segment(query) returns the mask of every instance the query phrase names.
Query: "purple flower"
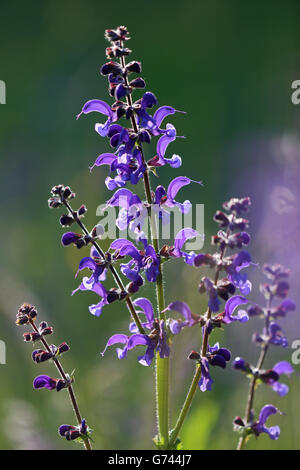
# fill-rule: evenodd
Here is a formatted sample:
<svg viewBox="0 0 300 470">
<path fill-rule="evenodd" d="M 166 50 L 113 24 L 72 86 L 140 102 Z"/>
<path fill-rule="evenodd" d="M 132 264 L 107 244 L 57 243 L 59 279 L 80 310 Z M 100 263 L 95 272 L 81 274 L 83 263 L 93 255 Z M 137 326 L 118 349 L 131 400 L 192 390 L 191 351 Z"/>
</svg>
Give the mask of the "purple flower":
<svg viewBox="0 0 300 470">
<path fill-rule="evenodd" d="M 208 277 L 204 277 L 202 280 L 205 289 L 208 296 L 208 307 L 209 307 L 211 311 L 215 313 L 219 311 L 219 309 L 221 302 L 219 299 L 218 294 L 217 288 Z"/>
<path fill-rule="evenodd" d="M 144 221 L 148 214 L 147 210 L 144 206 L 140 198 L 129 190 L 124 188 L 117 190 L 109 201 L 107 201 L 107 206 L 114 207 L 120 207 L 120 209 L 116 223 L 120 230 L 125 230 L 129 226 L 130 230 L 138 234 L 139 234 L 144 225 Z"/>
<path fill-rule="evenodd" d="M 191 182 L 202 185 L 202 182 L 195 181 L 187 177 L 180 176 L 173 179 L 170 183 L 167 190 L 167 192 L 163 186 L 157 186 L 155 193 L 155 204 L 161 206 L 163 205 L 170 208 L 174 207 L 178 207 L 182 213 L 187 214 L 191 207 L 191 203 L 187 200 L 182 203 L 176 202 L 175 198 L 179 190 L 183 187 L 191 183 Z"/>
<path fill-rule="evenodd" d="M 207 391 L 211 391 L 212 387 L 213 380 L 212 379 L 209 372 L 209 363 L 207 359 L 208 358 L 203 357 L 201 360 L 200 364 L 201 370 L 201 377 L 198 383 L 199 389 L 203 392 Z"/>
<path fill-rule="evenodd" d="M 139 275 L 140 271 L 142 270 L 145 272 L 147 280 L 150 282 L 155 282 L 159 274 L 160 260 L 155 251 L 152 245 L 148 245 L 146 240 L 144 240 L 145 246 L 145 252 L 140 252 L 135 246 L 132 242 L 126 239 L 117 239 L 111 244 L 110 249 L 119 250 L 119 254 L 122 256 L 127 256 L 131 257 L 133 261 L 128 265 L 123 265 L 123 273 L 127 276 L 129 272 L 128 267 L 131 271 L 135 264 L 135 275 Z"/>
<path fill-rule="evenodd" d="M 117 348 L 117 354 L 119 359 L 123 359 L 127 357 L 128 351 L 138 346 L 146 346 L 146 351 L 144 355 L 138 357 L 138 362 L 145 366 L 150 366 L 154 357 L 155 352 L 158 352 L 161 358 L 169 357 L 170 351 L 167 341 L 164 322 L 164 321 L 160 321 L 162 322 L 154 321 L 152 325 L 153 330 L 151 332 L 149 336 L 145 334 L 139 334 L 139 333 L 129 336 L 122 334 L 115 334 L 109 339 L 105 348 L 102 353 L 102 357 L 108 347 L 119 343 L 124 344 L 124 349 Z"/>
<path fill-rule="evenodd" d="M 280 317 L 285 317 L 288 312 L 295 311 L 296 307 L 296 305 L 293 301 L 289 299 L 285 299 L 276 307 L 271 310 L 271 314 L 273 318 Z"/>
<path fill-rule="evenodd" d="M 200 357 L 201 377 L 198 383 L 199 388 L 203 392 L 207 391 L 211 391 L 213 381 L 210 375 L 210 366 L 217 366 L 223 368 L 225 368 L 228 361 L 230 361 L 231 355 L 230 351 L 228 349 L 219 347 L 219 343 L 217 343 L 212 347 L 208 346 L 207 357 Z M 193 359 L 195 357 L 190 357 Z"/>
<path fill-rule="evenodd" d="M 228 274 L 228 279 L 238 288 L 239 288 L 242 294 L 247 295 L 251 292 L 252 287 L 251 283 L 247 278 L 247 274 L 243 273 L 244 274 L 240 273 L 241 270 L 247 267 L 251 264 L 251 257 L 249 253 L 245 251 L 242 251 L 235 255 L 231 264 L 225 267 Z"/>
<path fill-rule="evenodd" d="M 279 426 L 266 427 L 265 424 L 270 415 L 281 413 L 277 408 L 272 405 L 265 405 L 261 410 L 259 415 L 259 419 L 253 424 L 252 424 L 251 428 L 255 435 L 258 436 L 262 433 L 267 433 L 272 440 L 277 440 L 280 434 L 280 430 Z"/>
<path fill-rule="evenodd" d="M 242 323 L 246 322 L 250 319 L 249 318 L 246 311 L 242 310 L 238 311 L 237 315 L 233 315 L 234 312 L 236 308 L 242 304 L 244 304 L 248 303 L 248 299 L 242 296 L 237 295 L 232 297 L 226 302 L 225 307 L 225 314 L 223 318 L 223 322 L 228 324 L 234 321 L 238 321 Z"/>
<path fill-rule="evenodd" d="M 279 382 L 280 376 L 281 374 L 285 374 L 289 377 L 295 371 L 291 365 L 288 361 L 281 361 L 276 364 L 272 369 L 261 374 L 260 377 L 266 384 L 270 385 L 275 392 L 282 397 L 286 395 L 289 391 L 289 387 L 285 384 Z"/>
<path fill-rule="evenodd" d="M 182 257 L 185 261 L 187 264 L 192 265 L 194 264 L 194 259 L 196 255 L 194 252 L 187 253 L 182 251 L 183 246 L 187 240 L 195 238 L 199 235 L 197 231 L 191 228 L 184 228 L 186 229 L 181 229 L 177 234 L 174 241 L 174 249 L 170 251 L 170 255 L 175 257 L 178 258 Z"/>
<path fill-rule="evenodd" d="M 284 348 L 288 347 L 288 340 L 286 336 L 285 336 L 281 327 L 275 322 L 270 322 L 269 327 L 263 329 L 263 333 L 261 334 L 257 334 L 257 333 L 253 336 L 253 340 L 258 343 L 267 343 L 275 345 L 281 346 Z"/>
<path fill-rule="evenodd" d="M 45 388 L 49 390 L 57 389 L 56 388 L 56 387 L 58 380 L 50 377 L 46 375 L 40 375 L 35 378 L 33 382 L 33 387 L 36 389 Z"/>
<path fill-rule="evenodd" d="M 192 314 L 192 313 L 189 307 L 185 302 L 176 301 L 169 304 L 164 311 L 170 311 L 174 310 L 183 316 L 186 320 L 182 320 L 168 319 L 168 325 L 173 335 L 179 334 L 182 328 L 186 326 L 191 327 L 200 322 L 200 317 Z"/>
<path fill-rule="evenodd" d="M 97 132 L 103 137 L 107 136 L 109 128 L 112 123 L 118 119 L 117 114 L 113 112 L 109 105 L 105 102 L 97 99 L 93 99 L 86 102 L 81 111 L 77 116 L 77 120 L 83 114 L 87 114 L 91 112 L 98 112 L 107 116 L 108 118 L 105 124 L 96 124 Z"/>
<path fill-rule="evenodd" d="M 94 292 L 103 298 L 100 300 L 98 304 L 94 304 L 88 307 L 91 314 L 98 317 L 101 315 L 103 307 L 108 304 L 108 293 L 104 286 L 99 282 L 95 282 L 94 276 L 89 277 L 91 278 L 85 277 L 83 278 L 81 283 L 78 288 L 73 291 L 72 294 L 73 296 L 78 290 L 84 291 L 88 290 Z"/>
<path fill-rule="evenodd" d="M 138 315 L 139 314 L 143 313 L 145 316 L 147 321 L 145 322 L 141 322 L 143 328 L 146 329 L 151 329 L 154 321 L 154 314 L 153 307 L 151 303 L 147 298 L 141 298 L 138 298 L 133 301 L 134 306 L 137 307 L 141 308 L 141 311 L 137 311 Z M 132 322 L 129 327 L 130 332 L 133 333 L 138 333 L 138 329 L 135 323 L 136 322 Z"/>
<path fill-rule="evenodd" d="M 90 279 L 91 283 L 92 282 L 104 281 L 106 279 L 106 275 L 107 269 L 105 262 L 99 258 L 99 254 L 98 253 L 94 247 L 92 247 L 91 252 L 91 257 L 86 257 L 82 258 L 79 264 L 77 272 L 75 276 L 76 278 L 80 270 L 81 271 L 86 268 L 90 269 L 93 273 Z"/>
</svg>

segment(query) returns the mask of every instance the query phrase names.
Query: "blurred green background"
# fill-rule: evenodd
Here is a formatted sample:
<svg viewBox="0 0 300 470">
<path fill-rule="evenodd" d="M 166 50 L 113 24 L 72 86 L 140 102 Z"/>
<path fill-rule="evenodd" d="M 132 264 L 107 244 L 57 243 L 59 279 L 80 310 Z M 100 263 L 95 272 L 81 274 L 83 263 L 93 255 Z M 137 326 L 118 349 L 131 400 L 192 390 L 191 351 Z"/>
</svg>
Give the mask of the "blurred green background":
<svg viewBox="0 0 300 470">
<path fill-rule="evenodd" d="M 160 182 L 167 183 L 171 177 L 183 174 L 204 182 L 204 187 L 193 186 L 182 190 L 180 198 L 205 204 L 205 249 L 210 250 L 210 236 L 215 228 L 211 220 L 214 212 L 228 197 L 250 195 L 254 201 L 250 215 L 252 240 L 251 252 L 256 262 L 274 261 L 293 266 L 292 289 L 294 297 L 300 294 L 295 249 L 299 247 L 299 212 L 297 208 L 299 165 L 298 129 L 300 108 L 291 103 L 291 82 L 300 78 L 300 5 L 298 1 L 245 0 L 121 2 L 55 0 L 38 2 L 26 1 L 1 2 L 0 33 L 0 77 L 7 85 L 7 105 L 0 105 L 1 211 L 0 316 L 0 339 L 6 342 L 7 365 L 0 365 L 0 449 L 68 449 L 76 447 L 55 435 L 59 424 L 75 422 L 65 392 L 32 391 L 32 379 L 40 373 L 55 374 L 50 364 L 37 366 L 30 360 L 31 346 L 22 341 L 22 330 L 14 325 L 17 307 L 25 301 L 36 304 L 41 317 L 55 327 L 54 342 L 68 341 L 72 350 L 62 358 L 66 370 L 76 369 L 75 387 L 81 409 L 94 431 L 95 449 L 149 449 L 155 429 L 153 386 L 154 371 L 136 363 L 137 353 L 132 352 L 126 361 L 117 361 L 113 347 L 102 359 L 100 355 L 110 334 L 127 331 L 128 315 L 122 303 L 105 308 L 101 319 L 89 315 L 88 304 L 96 302 L 93 293 L 70 294 L 80 281 L 73 278 L 83 253 L 60 245 L 61 229 L 58 223 L 59 212 L 47 210 L 50 187 L 59 183 L 70 185 L 77 194 L 76 202 L 88 205 L 87 224 L 91 228 L 96 222 L 96 207 L 111 196 L 104 184 L 106 169 L 95 169 L 91 175 L 88 168 L 98 155 L 108 149 L 108 143 L 94 132 L 95 114 L 75 120 L 84 102 L 91 98 L 108 99 L 106 79 L 100 76 L 99 67 L 105 60 L 103 30 L 125 23 L 131 33 L 132 58 L 142 60 L 144 77 L 161 104 L 168 104 L 188 112 L 170 119 L 187 139 L 179 139 L 169 148 L 183 157 L 183 167 L 178 170 L 162 169 Z M 234 415 L 243 415 L 248 384 L 245 378 L 229 368 L 225 371 L 213 370 L 215 383 L 211 393 L 198 393 L 182 434 L 185 449 L 231 449 L 238 441 L 231 424 Z M 282 437 L 275 443 L 266 436 L 249 442 L 249 449 L 300 449 L 299 380 L 291 379 L 289 396 L 281 399 L 268 387 L 257 390 L 256 411 L 265 403 L 273 403 L 287 414 L 269 421 L 281 425 Z M 185 361 L 188 351 L 199 348 L 199 332 L 192 328 L 176 339 L 171 372 L 172 416 L 173 422 L 193 374 L 193 365 Z M 177 264 L 166 266 L 166 301 L 185 300 L 196 313 L 205 309 L 205 298 L 197 293 L 198 281 L 206 273 Z M 254 361 L 258 352 L 250 340 L 256 324 L 251 322 L 215 334 L 215 338 L 231 349 L 234 356 L 242 355 Z M 271 196 L 277 187 L 286 187 L 293 195 L 293 210 L 279 213 Z M 292 339 L 300 338 L 299 313 L 294 313 L 284 324 Z M 278 360 L 291 358 L 289 350 L 273 351 L 266 364 L 269 368 Z M 259 270 L 252 269 L 251 276 L 254 281 L 253 300 L 261 300 L 256 280 L 262 280 Z M 148 286 L 138 295 L 149 295 L 154 301 L 153 288 Z M 292 227 L 292 234 L 283 231 Z"/>
</svg>

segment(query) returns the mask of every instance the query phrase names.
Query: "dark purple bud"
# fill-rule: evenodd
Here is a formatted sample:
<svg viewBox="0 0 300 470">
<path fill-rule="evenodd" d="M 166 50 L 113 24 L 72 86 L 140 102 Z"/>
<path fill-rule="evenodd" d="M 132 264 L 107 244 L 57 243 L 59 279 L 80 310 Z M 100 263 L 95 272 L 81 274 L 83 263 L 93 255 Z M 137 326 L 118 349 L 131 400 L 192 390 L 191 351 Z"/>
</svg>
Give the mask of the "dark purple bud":
<svg viewBox="0 0 300 470">
<path fill-rule="evenodd" d="M 75 197 L 75 193 L 72 192 L 71 188 L 67 186 L 68 187 L 65 187 L 62 193 L 62 197 L 67 200 L 68 199 L 73 199 Z"/>
<path fill-rule="evenodd" d="M 16 317 L 16 324 L 19 325 L 24 325 L 28 323 L 32 320 L 37 317 L 37 311 L 35 307 L 29 304 L 23 304 L 19 309 L 17 314 Z"/>
<path fill-rule="evenodd" d="M 243 359 L 239 357 L 236 357 L 232 363 L 232 367 L 236 369 L 236 370 L 240 370 L 247 373 L 251 372 L 251 369 L 249 363 L 248 363 Z"/>
<path fill-rule="evenodd" d="M 290 284 L 285 281 L 280 281 L 279 283 L 274 286 L 272 286 L 272 291 L 273 295 L 275 295 L 280 298 L 285 298 L 287 295 L 289 291 L 290 286 L 288 285 Z"/>
<path fill-rule="evenodd" d="M 147 130 L 144 130 L 139 133 L 139 141 L 141 142 L 150 143 L 151 139 L 151 135 L 150 134 Z"/>
<path fill-rule="evenodd" d="M 86 434 L 88 429 L 87 427 L 86 420 L 84 419 L 82 419 L 81 426 L 80 425 L 80 430 L 81 434 Z"/>
<path fill-rule="evenodd" d="M 247 211 L 251 205 L 251 200 L 248 196 L 244 198 L 239 199 L 237 198 L 233 198 L 223 204 L 223 207 L 227 210 L 233 212 L 237 215 L 239 215 L 243 212 Z"/>
<path fill-rule="evenodd" d="M 107 301 L 109 304 L 115 302 L 113 301 L 119 300 L 119 293 L 117 289 L 113 288 L 111 289 L 110 289 L 107 295 Z"/>
<path fill-rule="evenodd" d="M 128 72 L 141 73 L 142 68 L 141 66 L 141 62 L 135 61 L 130 61 L 126 66 L 127 73 Z"/>
<path fill-rule="evenodd" d="M 249 316 L 262 316 L 264 312 L 262 308 L 258 305 L 250 305 L 252 306 L 248 307 L 247 312 Z"/>
<path fill-rule="evenodd" d="M 129 48 L 122 48 L 118 46 L 114 45 L 114 46 L 106 48 L 106 56 L 108 59 L 112 59 L 116 57 L 118 58 L 122 57 L 127 56 L 132 52 Z"/>
<path fill-rule="evenodd" d="M 73 217 L 69 215 L 62 215 L 60 218 L 60 224 L 65 227 L 70 227 L 75 221 Z"/>
<path fill-rule="evenodd" d="M 222 355 L 224 358 L 226 362 L 230 361 L 231 357 L 231 355 L 230 351 L 226 348 L 220 348 L 217 352 L 218 355 Z"/>
<path fill-rule="evenodd" d="M 244 422 L 241 417 L 238 416 L 234 418 L 233 423 L 234 425 L 243 427 L 245 426 Z"/>
<path fill-rule="evenodd" d="M 111 61 L 107 63 L 106 63 L 101 67 L 100 72 L 103 75 L 107 75 L 111 74 L 116 75 L 121 75 L 122 73 L 122 68 L 120 64 L 116 62 Z"/>
<path fill-rule="evenodd" d="M 66 433 L 72 431 L 72 430 L 76 430 L 76 427 L 71 425 L 70 425 L 65 424 L 60 426 L 58 431 L 60 435 L 60 436 L 65 437 Z"/>
<path fill-rule="evenodd" d="M 217 353 L 208 358 L 209 362 L 212 366 L 217 366 L 222 368 L 226 368 L 226 361 L 223 355 L 221 355 Z"/>
<path fill-rule="evenodd" d="M 144 80 L 140 77 L 137 78 L 133 80 L 129 83 L 129 86 L 133 88 L 145 88 L 146 85 Z"/>
<path fill-rule="evenodd" d="M 215 214 L 213 218 L 218 224 L 221 228 L 225 228 L 228 226 L 229 222 L 228 216 L 223 212 L 218 210 Z"/>
<path fill-rule="evenodd" d="M 51 192 L 53 195 L 57 195 L 61 196 L 64 189 L 64 186 L 61 184 L 59 185 L 54 186 L 51 190 Z"/>
<path fill-rule="evenodd" d="M 268 382 L 272 383 L 278 381 L 280 377 L 278 373 L 274 370 L 270 369 L 266 371 L 264 371 L 259 373 L 259 377 L 263 382 L 268 383 Z"/>
<path fill-rule="evenodd" d="M 67 246 L 73 243 L 74 245 L 75 243 L 77 247 L 79 242 L 79 241 L 83 239 L 83 235 L 72 232 L 67 232 L 62 236 L 61 241 L 61 242 L 63 246 Z"/>
<path fill-rule="evenodd" d="M 41 334 L 44 336 L 49 335 L 53 333 L 53 327 L 47 327 L 41 330 Z"/>
<path fill-rule="evenodd" d="M 57 392 L 58 392 L 63 389 L 67 387 L 67 384 L 65 380 L 61 379 L 59 379 L 58 381 L 57 379 L 56 388 Z"/>
<path fill-rule="evenodd" d="M 27 324 L 29 321 L 29 319 L 27 315 L 17 314 L 17 317 L 16 324 L 19 326 Z"/>
<path fill-rule="evenodd" d="M 130 94 L 131 90 L 132 89 L 126 86 L 121 83 L 122 84 L 117 85 L 114 91 L 114 95 L 117 100 L 121 100 L 122 98 L 127 96 Z"/>
<path fill-rule="evenodd" d="M 152 92 L 146 92 L 143 96 L 141 102 L 142 109 L 143 108 L 151 108 L 155 105 L 157 104 L 157 99 L 155 96 Z"/>
<path fill-rule="evenodd" d="M 85 205 L 81 205 L 77 212 L 79 217 L 82 217 L 87 211 L 87 209 Z"/>
<path fill-rule="evenodd" d="M 201 357 L 199 353 L 193 350 L 193 352 L 192 350 L 188 357 L 189 360 L 200 360 L 200 356 Z"/>
<path fill-rule="evenodd" d="M 56 197 L 52 197 L 48 199 L 48 207 L 51 208 L 58 208 L 62 206 L 64 204 L 61 201 L 61 199 Z"/>
<path fill-rule="evenodd" d="M 38 350 L 34 350 L 32 353 L 32 358 L 34 362 L 39 363 L 44 362 L 52 358 L 53 356 L 54 355 L 50 352 L 39 349 Z"/>
<path fill-rule="evenodd" d="M 30 332 L 28 333 L 24 333 L 23 335 L 25 343 L 26 342 L 34 341 L 33 342 L 40 340 L 41 336 L 40 333 L 36 332 Z"/>
<path fill-rule="evenodd" d="M 111 42 L 121 41 L 125 41 L 129 39 L 129 34 L 127 28 L 124 26 L 119 26 L 118 28 L 114 29 L 109 29 L 105 30 L 105 39 L 106 39 Z"/>
<path fill-rule="evenodd" d="M 58 354 L 61 354 L 68 351 L 71 348 L 66 344 L 68 343 L 65 342 L 61 343 L 58 347 Z"/>
<path fill-rule="evenodd" d="M 57 382 L 60 380 L 52 378 L 46 375 L 40 375 L 34 379 L 33 385 L 34 389 L 38 389 L 45 388 L 49 390 L 52 390 L 56 388 L 57 386 Z"/>
<path fill-rule="evenodd" d="M 81 435 L 80 431 L 76 429 L 76 430 L 67 431 L 65 435 L 65 436 L 68 441 L 77 439 L 77 438 L 81 437 Z"/>
</svg>

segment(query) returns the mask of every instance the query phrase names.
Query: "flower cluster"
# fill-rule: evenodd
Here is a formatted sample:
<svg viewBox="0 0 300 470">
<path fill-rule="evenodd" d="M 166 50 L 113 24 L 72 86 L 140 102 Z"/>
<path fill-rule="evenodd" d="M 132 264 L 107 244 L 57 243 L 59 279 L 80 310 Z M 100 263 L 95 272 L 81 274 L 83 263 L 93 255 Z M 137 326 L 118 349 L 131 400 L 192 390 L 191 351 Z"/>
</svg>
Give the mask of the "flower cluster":
<svg viewBox="0 0 300 470">
<path fill-rule="evenodd" d="M 32 353 L 32 360 L 37 364 L 50 360 L 52 360 L 60 375 L 60 378 L 54 378 L 47 375 L 40 375 L 36 377 L 33 382 L 33 388 L 37 390 L 44 388 L 48 390 L 55 390 L 58 392 L 64 389 L 68 390 L 72 403 L 73 409 L 76 410 L 76 417 L 80 416 L 78 407 L 72 387 L 73 376 L 65 373 L 58 359 L 60 355 L 66 352 L 70 349 L 65 341 L 58 346 L 51 344 L 50 346 L 44 337 L 53 334 L 53 328 L 48 326 L 47 322 L 42 321 L 37 328 L 35 320 L 38 315 L 37 309 L 33 306 L 29 304 L 24 304 L 18 309 L 16 325 L 30 325 L 33 331 L 24 333 L 23 336 L 25 342 L 35 342 L 40 341 L 43 345 L 45 349 L 35 349 Z M 89 433 L 85 420 L 83 420 L 84 425 L 79 435 L 74 434 L 68 439 L 67 435 L 61 433 L 61 428 L 67 425 L 60 426 L 59 431 L 60 435 L 67 437 L 68 441 L 76 439 L 81 440 L 85 438 L 84 443 L 87 449 L 90 449 L 90 444 L 87 440 Z M 77 429 L 75 426 L 69 428 Z"/>
<path fill-rule="evenodd" d="M 258 422 L 254 422 L 252 407 L 254 399 L 254 390 L 257 384 L 264 384 L 270 386 L 280 397 L 284 396 L 288 393 L 289 389 L 288 385 L 280 381 L 282 375 L 290 376 L 294 371 L 292 365 L 287 361 L 281 361 L 277 363 L 270 369 L 264 369 L 264 364 L 267 352 L 271 346 L 276 346 L 284 348 L 288 347 L 288 340 L 278 321 L 297 308 L 295 303 L 287 297 L 289 290 L 289 271 L 280 265 L 263 265 L 263 272 L 269 281 L 260 285 L 260 290 L 265 299 L 266 305 L 262 306 L 251 303 L 247 310 L 249 318 L 258 317 L 263 320 L 263 327 L 261 332 L 253 334 L 252 340 L 259 346 L 261 351 L 258 362 L 255 366 L 240 357 L 235 358 L 232 364 L 235 369 L 244 373 L 250 380 L 250 401 L 246 411 L 245 419 L 237 418 L 234 421 L 234 428 L 239 431 L 244 437 L 253 434 L 257 437 L 261 432 L 265 432 L 269 435 L 271 439 L 278 439 L 280 432 L 280 428 L 276 426 L 272 428 L 266 428 L 264 424 L 268 416 L 278 412 L 275 407 L 271 405 L 267 405 L 262 409 Z M 278 299 L 277 305 L 273 305 L 274 300 Z"/>
<path fill-rule="evenodd" d="M 248 226 L 248 220 L 241 215 L 249 209 L 251 202 L 249 198 L 234 198 L 222 205 L 226 212 L 217 211 L 213 218 L 222 230 L 212 237 L 212 245 L 219 247 L 215 253 L 203 253 L 190 256 L 190 264 L 198 268 L 205 266 L 214 269 L 214 278 L 206 276 L 202 277 L 199 287 L 199 292 L 208 294 L 208 310 L 204 315 L 194 314 L 186 303 L 178 301 L 170 303 L 165 310 L 177 311 L 184 319 L 169 320 L 169 326 L 172 334 L 178 334 L 183 327 L 201 324 L 203 335 L 202 349 L 200 353 L 192 351 L 188 358 L 198 362 L 201 372 L 201 377 L 198 384 L 201 391 L 211 390 L 213 381 L 210 374 L 210 366 L 218 366 L 224 369 L 230 358 L 230 350 L 220 347 L 218 342 L 213 347 L 209 346 L 208 339 L 214 328 L 218 328 L 236 321 L 244 323 L 250 318 L 244 309 L 237 310 L 242 304 L 247 304 L 249 300 L 245 297 L 251 290 L 251 285 L 246 273 L 241 271 L 251 265 L 251 255 L 243 249 L 250 241 L 250 236 L 245 230 Z M 224 311 L 219 313 L 222 301 L 226 301 Z M 226 254 L 227 249 L 236 249 L 234 254 Z M 221 271 L 225 273 L 224 277 L 220 278 Z M 244 295 L 236 294 L 237 289 Z"/>
<path fill-rule="evenodd" d="M 192 183 L 203 184 L 184 176 L 176 176 L 166 188 L 160 184 L 151 192 L 149 174 L 168 164 L 175 169 L 181 167 L 181 158 L 174 154 L 168 157 L 168 147 L 178 136 L 175 127 L 168 122 L 164 128 L 163 123 L 165 118 L 179 111 L 170 106 L 161 106 L 151 115 L 150 110 L 157 105 L 157 99 L 152 92 L 146 92 L 137 100 L 133 101 L 133 90 L 145 88 L 145 82 L 141 75 L 141 62 L 133 61 L 126 64 L 125 59 L 131 52 L 124 44 L 129 39 L 127 29 L 122 26 L 114 30 L 107 30 L 105 37 L 111 44 L 106 50 L 109 61 L 101 67 L 100 73 L 108 78 L 109 93 L 116 101 L 111 105 L 99 99 L 89 100 L 83 107 L 77 118 L 95 111 L 107 117 L 106 121 L 95 125 L 96 132 L 102 137 L 107 137 L 113 152 L 99 155 L 91 169 L 104 165 L 109 166 L 109 174 L 105 181 L 107 188 L 116 192 L 106 201 L 106 206 L 120 209 L 116 225 L 122 230 L 128 227 L 137 236 L 134 241 L 121 238 L 114 240 L 107 251 L 103 252 L 99 244 L 103 229 L 96 226 L 89 232 L 82 222 L 87 206 L 82 206 L 74 212 L 69 202 L 76 196 L 68 186 L 58 185 L 53 188 L 48 203 L 50 208 L 67 207 L 67 213 L 60 217 L 60 222 L 63 227 L 70 227 L 75 221 L 83 233 L 69 232 L 64 233 L 61 240 L 63 246 L 75 245 L 79 249 L 90 245 L 90 255 L 83 258 L 80 262 L 76 276 L 83 270 L 88 269 L 92 275 L 84 277 L 75 292 L 90 290 L 100 297 L 99 301 L 88 308 L 94 316 L 101 316 L 103 307 L 117 300 L 126 301 L 131 313 L 137 308 L 141 309 L 134 318 L 134 323 L 129 326 L 131 336 L 116 334 L 107 342 L 107 347 L 117 343 L 123 344 L 125 348 L 117 351 L 120 359 L 126 357 L 127 351 L 137 346 L 145 345 L 146 349 L 145 354 L 138 359 L 141 364 L 150 365 L 156 351 L 163 358 L 169 355 L 168 336 L 172 334 L 171 327 L 172 319 L 165 321 L 161 312 L 155 316 L 151 302 L 142 297 L 133 301 L 129 298 L 139 291 L 146 281 L 152 283 L 156 282 L 160 275 L 162 263 L 167 260 L 182 258 L 188 265 L 193 265 L 197 253 L 184 251 L 185 242 L 199 235 L 193 228 L 184 228 L 176 234 L 173 244 L 159 249 L 156 238 L 149 240 L 145 235 L 143 229 L 148 220 L 148 216 L 152 214 L 164 223 L 169 223 L 170 217 L 169 209 L 176 209 L 185 214 L 191 210 L 191 203 L 187 200 L 181 202 L 177 200 L 177 195 L 181 188 Z M 146 200 L 144 201 L 125 186 L 137 184 L 142 178 L 144 180 Z M 153 138 L 157 138 L 156 154 L 146 161 L 143 146 L 150 143 Z M 107 271 L 111 271 L 118 287 L 108 288 L 105 283 Z M 118 268 L 128 282 L 123 284 L 117 270 Z M 145 314 L 147 320 L 144 324 L 138 319 L 140 314 Z M 136 78 L 130 78 L 134 73 L 140 75 Z"/>
</svg>

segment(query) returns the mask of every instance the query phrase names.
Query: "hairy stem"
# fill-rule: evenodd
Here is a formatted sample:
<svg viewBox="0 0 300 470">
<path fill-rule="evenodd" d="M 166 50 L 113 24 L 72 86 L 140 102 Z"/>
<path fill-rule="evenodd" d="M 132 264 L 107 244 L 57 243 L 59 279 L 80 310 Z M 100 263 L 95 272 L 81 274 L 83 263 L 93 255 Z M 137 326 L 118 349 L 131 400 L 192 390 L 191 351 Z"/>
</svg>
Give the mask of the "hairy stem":
<svg viewBox="0 0 300 470">
<path fill-rule="evenodd" d="M 175 426 L 171 433 L 170 442 L 170 446 L 174 445 L 176 441 L 178 435 L 183 425 L 185 419 L 189 410 L 196 392 L 198 383 L 201 377 L 201 365 L 197 364 L 194 376 L 188 392 L 184 401 L 184 403 L 181 409 Z M 207 328 L 205 326 L 202 345 L 201 352 L 201 357 L 206 357 L 207 353 L 209 333 Z M 217 268 L 215 275 L 214 284 L 217 285 L 219 279 L 220 269 L 221 268 Z M 209 307 L 206 313 L 206 319 L 209 320 L 212 315 L 212 311 Z M 220 257 L 221 261 L 225 255 L 226 247 L 221 249 Z M 227 236 L 231 233 L 228 229 Z"/>
<path fill-rule="evenodd" d="M 248 395 L 246 408 L 245 412 L 245 416 L 244 420 L 246 424 L 249 423 L 252 409 L 253 409 L 253 405 L 256 387 L 257 377 L 253 376 L 250 382 Z M 257 370 L 261 369 L 265 360 L 268 350 L 268 344 L 265 342 L 261 349 L 261 350 L 256 367 Z M 241 436 L 238 442 L 237 450 L 242 450 L 247 440 L 247 435 Z M 269 298 L 267 308 L 268 308 L 268 312 L 266 316 L 265 321 L 266 330 L 268 329 L 269 321 L 269 313 L 272 299 Z"/>
<path fill-rule="evenodd" d="M 73 388 L 71 383 L 69 383 L 65 372 L 59 360 L 54 356 L 53 361 L 60 375 L 64 381 L 68 384 L 67 387 L 69 395 L 73 410 L 77 420 L 79 426 L 81 425 L 82 419 L 79 408 Z M 86 450 L 92 450 L 90 440 L 87 436 L 83 441 Z M 42 336 L 40 339 L 47 351 L 51 353 L 51 350 L 49 346 L 47 341 Z M 38 333 L 39 331 L 35 324 L 33 320 L 30 320 L 30 323 L 33 329 Z"/>
</svg>

